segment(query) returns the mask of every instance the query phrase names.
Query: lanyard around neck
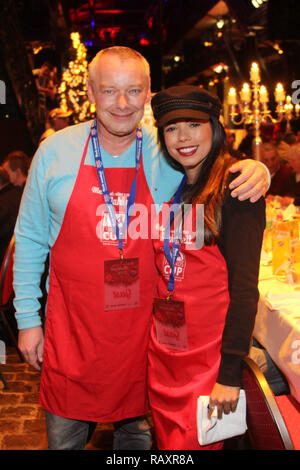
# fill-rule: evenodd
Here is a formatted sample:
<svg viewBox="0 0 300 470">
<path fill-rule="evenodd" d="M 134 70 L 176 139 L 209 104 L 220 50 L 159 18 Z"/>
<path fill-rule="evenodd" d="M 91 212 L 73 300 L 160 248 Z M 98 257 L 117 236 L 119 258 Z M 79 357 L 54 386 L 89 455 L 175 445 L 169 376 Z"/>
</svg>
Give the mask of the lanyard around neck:
<svg viewBox="0 0 300 470">
<path fill-rule="evenodd" d="M 186 176 L 185 174 L 177 190 L 173 201 L 170 210 L 169 219 L 166 228 L 164 232 L 164 252 L 171 269 L 168 285 L 169 296 L 173 294 L 174 289 L 175 279 L 175 264 L 179 253 L 181 242 L 179 238 L 179 233 L 183 226 L 174 227 L 174 236 L 173 240 L 172 253 L 170 247 L 170 229 L 174 219 L 174 214 L 180 202 L 183 189 L 185 185 L 186 181 Z"/>
<path fill-rule="evenodd" d="M 136 133 L 136 156 L 135 160 L 136 166 L 135 176 L 131 187 L 127 203 L 125 217 L 121 234 L 120 233 L 115 211 L 108 188 L 100 147 L 98 136 L 97 124 L 97 120 L 95 119 L 92 124 L 91 129 L 91 134 L 94 156 L 100 187 L 102 191 L 103 197 L 110 219 L 112 227 L 118 240 L 118 247 L 120 251 L 121 257 L 123 257 L 123 239 L 127 230 L 135 201 L 137 182 L 137 174 L 140 166 L 142 151 L 142 132 L 141 128 L 137 128 Z"/>
</svg>

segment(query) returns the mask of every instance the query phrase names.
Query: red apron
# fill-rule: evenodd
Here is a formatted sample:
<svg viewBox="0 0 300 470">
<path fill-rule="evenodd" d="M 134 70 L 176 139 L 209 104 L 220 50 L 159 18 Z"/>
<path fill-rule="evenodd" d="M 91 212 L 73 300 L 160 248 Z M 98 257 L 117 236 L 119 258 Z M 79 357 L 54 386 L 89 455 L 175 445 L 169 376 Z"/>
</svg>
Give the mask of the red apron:
<svg viewBox="0 0 300 470">
<path fill-rule="evenodd" d="M 217 246 L 205 246 L 200 250 L 188 250 L 186 245 L 182 244 L 175 266 L 175 283 L 174 300 L 184 300 L 188 350 L 178 351 L 170 349 L 158 343 L 155 326 L 155 318 L 151 329 L 149 355 L 149 391 L 150 405 L 153 417 L 158 449 L 168 450 L 221 449 L 223 443 L 200 447 L 197 437 L 196 414 L 197 399 L 199 395 L 210 395 L 217 378 L 220 361 L 220 351 L 222 335 L 229 302 L 227 268 L 226 263 Z M 158 285 L 158 297 L 166 298 L 170 269 L 163 250 L 163 241 L 154 241 L 156 263 L 160 274 Z"/>
<path fill-rule="evenodd" d="M 40 392 L 40 402 L 44 408 L 56 415 L 73 419 L 111 422 L 144 414 L 148 409 L 146 384 L 147 366 L 147 351 L 156 278 L 152 243 L 149 238 L 133 240 L 129 238 L 124 245 L 124 258 L 138 257 L 140 274 L 140 306 L 136 308 L 104 311 L 104 260 L 119 259 L 117 242 L 109 231 L 99 240 L 99 224 L 104 225 L 103 207 L 104 203 L 95 166 L 84 164 L 89 141 L 88 137 L 83 154 L 79 170 L 58 237 L 51 251 L 50 280 L 47 309 L 44 354 Z M 135 174 L 135 168 L 109 168 L 104 171 L 117 215 L 120 205 L 125 205 Z M 143 204 L 149 207 L 152 200 L 141 163 L 137 178 L 136 204 Z M 135 221 L 133 215 L 130 224 Z"/>
</svg>

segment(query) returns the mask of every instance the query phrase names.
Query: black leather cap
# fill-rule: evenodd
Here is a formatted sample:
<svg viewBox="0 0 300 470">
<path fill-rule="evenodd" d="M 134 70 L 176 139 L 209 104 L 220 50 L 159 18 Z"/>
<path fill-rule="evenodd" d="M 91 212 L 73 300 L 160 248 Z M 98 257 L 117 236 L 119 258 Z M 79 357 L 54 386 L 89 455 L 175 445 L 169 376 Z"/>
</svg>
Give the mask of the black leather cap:
<svg viewBox="0 0 300 470">
<path fill-rule="evenodd" d="M 174 86 L 159 92 L 152 98 L 151 103 L 154 117 L 159 127 L 161 127 L 171 122 L 182 118 L 189 119 L 198 119 L 207 121 L 212 116 L 219 118 L 221 108 L 221 104 L 218 98 L 205 90 L 196 86 Z"/>
</svg>

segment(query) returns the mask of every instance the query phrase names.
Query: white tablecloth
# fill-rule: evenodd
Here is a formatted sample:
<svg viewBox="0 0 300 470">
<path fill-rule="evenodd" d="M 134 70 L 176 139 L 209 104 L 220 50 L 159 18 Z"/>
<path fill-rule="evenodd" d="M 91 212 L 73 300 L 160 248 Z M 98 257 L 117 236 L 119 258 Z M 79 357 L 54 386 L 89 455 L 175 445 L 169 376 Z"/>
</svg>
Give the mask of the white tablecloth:
<svg viewBox="0 0 300 470">
<path fill-rule="evenodd" d="M 262 265 L 260 269 L 260 278 L 259 283 L 260 297 L 254 331 L 254 336 L 260 344 L 266 348 L 273 360 L 284 374 L 290 385 L 291 394 L 300 402 L 300 284 L 289 284 L 272 276 L 272 267 Z"/>
</svg>

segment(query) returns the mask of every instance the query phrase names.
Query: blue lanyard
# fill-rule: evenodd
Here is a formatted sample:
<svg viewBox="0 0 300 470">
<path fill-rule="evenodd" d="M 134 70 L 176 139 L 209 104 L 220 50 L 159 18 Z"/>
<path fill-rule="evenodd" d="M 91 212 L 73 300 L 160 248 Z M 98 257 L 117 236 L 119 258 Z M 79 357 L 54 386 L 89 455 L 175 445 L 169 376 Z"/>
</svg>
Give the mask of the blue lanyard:
<svg viewBox="0 0 300 470">
<path fill-rule="evenodd" d="M 95 119 L 91 127 L 91 136 L 95 161 L 97 171 L 100 185 L 102 192 L 104 201 L 109 214 L 110 220 L 116 236 L 118 240 L 118 247 L 121 254 L 121 259 L 123 256 L 123 239 L 128 227 L 136 196 L 137 178 L 137 174 L 140 166 L 142 151 L 142 130 L 137 127 L 136 134 L 136 169 L 135 176 L 130 191 L 127 203 L 125 218 L 121 235 L 119 228 L 114 207 L 111 200 L 104 169 L 98 137 L 97 124 L 97 120 Z"/>
<path fill-rule="evenodd" d="M 169 219 L 164 235 L 164 252 L 171 269 L 168 285 L 169 297 L 174 290 L 175 278 L 175 264 L 179 253 L 181 242 L 178 237 L 180 227 L 176 228 L 174 235 L 172 250 L 172 255 L 170 248 L 170 228 L 173 222 L 174 218 L 174 209 L 180 202 L 181 196 L 186 180 L 186 176 L 185 174 L 176 192 L 170 211 Z M 166 231 L 167 233 L 168 236 L 166 236 Z"/>
</svg>

